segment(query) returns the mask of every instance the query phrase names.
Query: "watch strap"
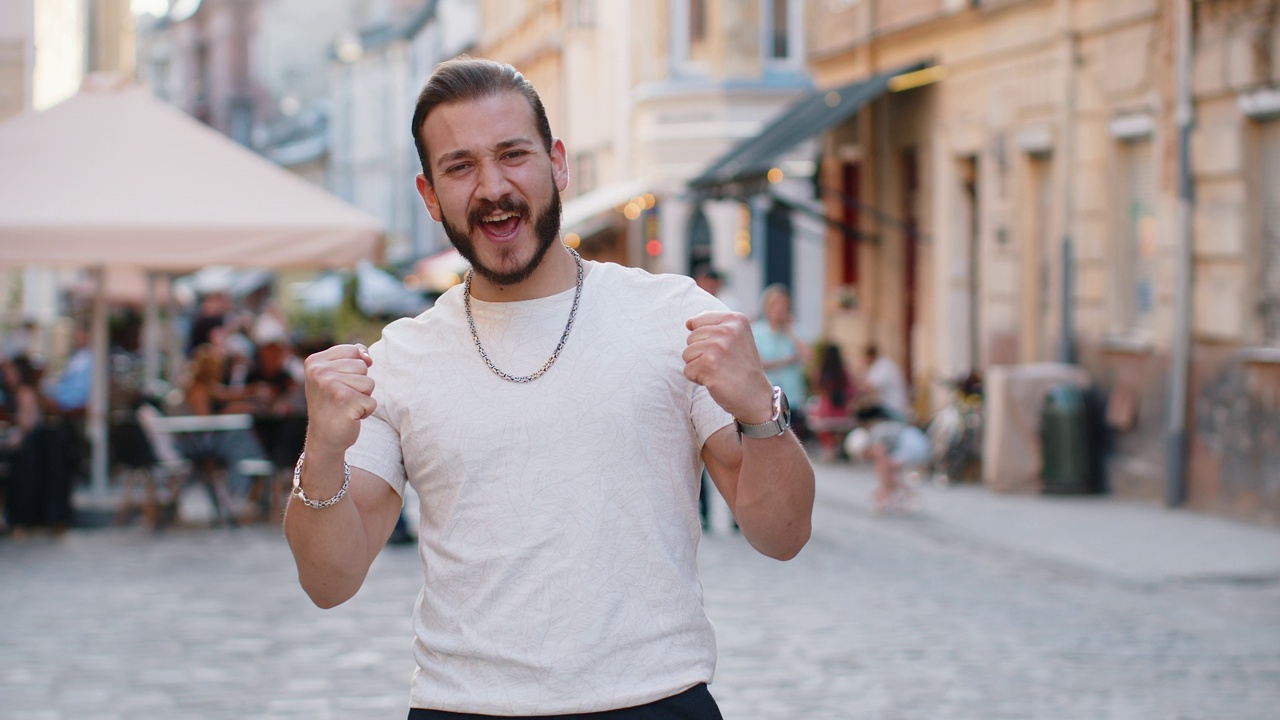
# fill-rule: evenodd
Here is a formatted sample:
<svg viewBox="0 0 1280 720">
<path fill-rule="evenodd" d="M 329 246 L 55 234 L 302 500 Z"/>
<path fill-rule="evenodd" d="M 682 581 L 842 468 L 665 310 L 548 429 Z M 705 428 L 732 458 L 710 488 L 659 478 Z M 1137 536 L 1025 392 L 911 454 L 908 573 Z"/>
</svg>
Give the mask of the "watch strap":
<svg viewBox="0 0 1280 720">
<path fill-rule="evenodd" d="M 735 418 L 736 427 L 740 437 L 744 436 L 755 439 L 763 439 L 782 435 L 790 426 L 790 413 L 783 413 L 783 406 L 786 401 L 785 395 L 779 386 L 773 386 L 773 416 L 767 421 L 760 423 L 746 423 Z"/>
</svg>

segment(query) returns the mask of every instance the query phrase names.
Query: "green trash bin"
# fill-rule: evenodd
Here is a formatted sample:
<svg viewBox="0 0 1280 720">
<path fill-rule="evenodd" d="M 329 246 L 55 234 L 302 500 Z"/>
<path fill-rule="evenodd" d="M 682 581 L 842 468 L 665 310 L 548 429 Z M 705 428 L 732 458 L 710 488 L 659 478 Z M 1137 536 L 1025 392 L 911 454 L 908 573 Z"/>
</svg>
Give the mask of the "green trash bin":
<svg viewBox="0 0 1280 720">
<path fill-rule="evenodd" d="M 1098 492 L 1098 486 L 1094 457 L 1095 449 L 1090 424 L 1088 399 L 1084 390 L 1073 385 L 1064 384 L 1053 387 L 1047 394 L 1042 408 L 1040 430 L 1043 463 L 1041 474 L 1044 494 L 1086 494 Z"/>
</svg>

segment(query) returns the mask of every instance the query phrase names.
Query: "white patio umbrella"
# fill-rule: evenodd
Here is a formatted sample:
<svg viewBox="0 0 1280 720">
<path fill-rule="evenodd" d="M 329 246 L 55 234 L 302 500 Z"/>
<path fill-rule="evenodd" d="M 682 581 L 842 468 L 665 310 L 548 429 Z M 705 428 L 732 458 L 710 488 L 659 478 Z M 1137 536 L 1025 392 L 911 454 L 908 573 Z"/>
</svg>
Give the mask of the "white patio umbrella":
<svg viewBox="0 0 1280 720">
<path fill-rule="evenodd" d="M 106 491 L 106 318 L 102 275 L 117 266 L 174 274 L 188 273 L 212 265 L 264 268 L 323 268 L 353 265 L 378 253 L 383 232 L 378 220 L 263 159 L 127 81 L 107 76 L 91 76 L 79 94 L 45 111 L 25 113 L 0 124 L 0 265 L 78 266 L 97 269 L 100 291 L 94 314 L 93 339 L 97 360 L 88 420 L 95 490 Z"/>
</svg>

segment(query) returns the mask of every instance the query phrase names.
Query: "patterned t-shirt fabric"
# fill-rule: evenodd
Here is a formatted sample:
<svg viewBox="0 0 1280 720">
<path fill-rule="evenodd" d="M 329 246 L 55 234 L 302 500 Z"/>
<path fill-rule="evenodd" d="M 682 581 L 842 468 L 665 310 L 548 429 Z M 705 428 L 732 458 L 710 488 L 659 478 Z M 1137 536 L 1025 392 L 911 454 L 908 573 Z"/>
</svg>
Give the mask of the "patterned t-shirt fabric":
<svg viewBox="0 0 1280 720">
<path fill-rule="evenodd" d="M 704 389 L 683 376 L 688 317 L 725 307 L 684 277 L 590 262 L 573 328 L 557 362 L 539 379 L 522 385 L 499 378 L 484 364 L 471 339 L 458 286 L 419 317 L 391 323 L 370 350 L 378 411 L 363 423 L 359 440 L 346 454 L 350 464 L 380 475 L 400 493 L 409 481 L 420 499 L 419 545 L 425 577 L 414 618 L 416 669 L 410 706 L 484 714 L 544 714 L 589 712 L 648 703 L 712 679 L 716 655 L 714 632 L 703 608 L 696 553 L 701 530 L 697 508 L 702 446 L 710 435 L 733 422 Z M 490 303 L 472 300 L 477 332 L 492 363 L 509 374 L 527 375 L 542 367 L 560 339 L 573 299 L 573 288 L 553 296 L 522 302 Z"/>
</svg>

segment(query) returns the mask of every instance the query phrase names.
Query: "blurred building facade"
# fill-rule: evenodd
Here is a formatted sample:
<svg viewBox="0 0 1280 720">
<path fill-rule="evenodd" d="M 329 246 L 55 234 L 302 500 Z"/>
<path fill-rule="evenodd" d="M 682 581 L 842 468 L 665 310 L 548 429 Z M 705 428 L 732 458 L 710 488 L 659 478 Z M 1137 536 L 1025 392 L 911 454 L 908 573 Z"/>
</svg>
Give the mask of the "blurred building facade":
<svg viewBox="0 0 1280 720">
<path fill-rule="evenodd" d="M 76 94 L 87 75 L 100 72 L 131 76 L 135 68 L 135 28 L 129 0 L 0 0 L 0 121 L 26 111 L 46 109 Z M 63 290 L 77 281 L 77 271 L 30 267 L 19 270 L 6 269 L 0 276 L 0 331 L 28 321 L 35 321 L 41 330 L 35 343 L 41 356 L 57 359 L 65 356 L 70 339 L 70 327 L 55 328 L 61 314 L 75 309 L 63 307 Z"/>
<path fill-rule="evenodd" d="M 414 259 L 448 247 L 412 189 L 418 161 L 405 126 L 418 89 L 438 61 L 463 51 L 512 63 L 534 82 L 569 153 L 571 178 L 564 209 L 565 240 L 594 258 L 681 274 L 709 262 L 725 273 L 739 310 L 755 315 L 762 286 L 777 281 L 793 287 L 800 327 L 839 342 L 851 359 L 869 342 L 908 370 L 922 417 L 945 400 L 935 379 L 1004 364 L 1067 360 L 1086 366 L 1107 401 L 1110 488 L 1124 497 L 1165 498 L 1179 452 L 1189 471 L 1182 493 L 1194 508 L 1280 522 L 1280 205 L 1280 32 L 1276 0 L 664 0 L 643 3 L 600 0 L 178 0 L 140 55 L 160 95 L 384 219 L 391 235 L 388 260 Z M 1180 181 L 1176 11 L 1191 6 L 1195 130 L 1191 138 L 1193 260 L 1189 283 L 1178 280 Z M 1172 391 L 1182 321 L 1191 331 L 1186 412 Z M 1169 420 L 1182 414 L 1189 435 L 1184 449 L 1171 448 Z M 1179 308 L 1183 288 L 1190 293 L 1190 313 Z"/>
<path fill-rule="evenodd" d="M 1270 0 L 1201 0 L 1192 4 L 1194 130 L 1189 178 L 1194 191 L 1190 313 L 1179 319 L 1178 240 L 1177 3 L 1154 0 L 835 0 L 811 6 L 809 60 L 819 87 L 835 91 L 898 69 L 929 68 L 893 81 L 824 136 L 819 179 L 833 226 L 827 236 L 827 332 L 847 345 L 875 342 L 912 372 L 921 412 L 942 401 L 926 391 L 932 378 L 1003 364 L 1072 359 L 1087 368 L 1105 397 L 1110 438 L 1109 486 L 1123 497 L 1170 498 L 1170 477 L 1183 459 L 1189 464 L 1185 487 L 1179 489 L 1191 507 L 1280 522 L 1280 302 L 1280 216 L 1277 212 L 1280 51 L 1277 3 Z M 1171 385 L 1179 321 L 1190 323 L 1191 341 L 1185 447 L 1169 436 Z"/>
<path fill-rule="evenodd" d="M 451 248 L 442 228 L 430 218 L 417 191 L 414 178 L 421 170 L 410 128 L 416 97 L 437 63 L 473 48 L 479 33 L 479 7 L 468 0 L 428 0 L 367 9 L 359 26 L 334 36 L 328 71 L 332 115 L 327 136 L 331 149 L 330 188 L 341 197 L 382 219 L 387 230 L 387 261 L 403 264 Z"/>
<path fill-rule="evenodd" d="M 34 66 L 34 14 L 31 0 L 0 0 L 0 120 L 16 115 L 31 107 Z"/>
<path fill-rule="evenodd" d="M 589 0 L 484 1 L 478 54 L 514 64 L 539 88 L 554 131 L 566 141 L 571 178 L 564 211 L 566 238 L 591 257 L 668 272 L 689 274 L 697 264 L 711 263 L 723 272 L 743 311 L 755 314 L 759 292 L 767 281 L 785 282 L 797 292 L 797 318 L 813 331 L 821 324 L 820 288 L 800 281 L 821 272 L 822 223 L 808 216 L 778 221 L 773 251 L 781 260 L 767 263 L 763 232 L 771 204 L 755 202 L 750 197 L 712 198 L 688 193 L 687 183 L 734 144 L 756 134 L 766 122 L 812 85 L 804 64 L 803 1 L 765 0 L 744 3 L 725 0 L 670 0 L 648 3 Z"/>
</svg>

